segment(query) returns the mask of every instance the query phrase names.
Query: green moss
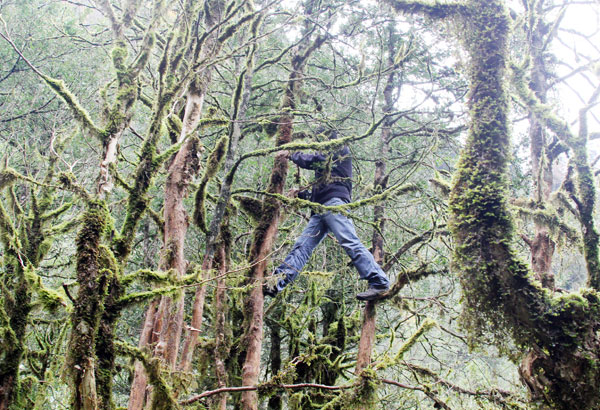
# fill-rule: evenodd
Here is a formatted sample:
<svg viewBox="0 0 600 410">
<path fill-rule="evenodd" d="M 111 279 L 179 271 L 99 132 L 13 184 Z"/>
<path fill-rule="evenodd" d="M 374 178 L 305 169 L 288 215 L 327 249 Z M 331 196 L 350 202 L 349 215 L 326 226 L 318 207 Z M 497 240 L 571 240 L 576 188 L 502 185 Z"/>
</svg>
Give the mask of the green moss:
<svg viewBox="0 0 600 410">
<path fill-rule="evenodd" d="M 258 191 L 250 189 L 242 189 L 237 192 L 251 192 L 275 199 L 289 206 L 296 208 L 308 208 L 317 213 L 333 212 L 348 215 L 350 210 L 362 208 L 367 205 L 380 202 L 389 198 L 395 196 L 410 192 L 416 191 L 418 187 L 412 184 L 406 184 L 398 183 L 379 193 L 367 198 L 342 205 L 332 206 L 324 206 L 321 204 L 297 198 L 289 198 L 281 194 Z M 244 196 L 236 195 L 235 198 L 243 198 L 242 201 L 247 201 Z M 248 213 L 252 211 L 252 204 L 247 204 L 249 207 Z"/>
<path fill-rule="evenodd" d="M 114 67 L 118 70 L 122 71 L 126 69 L 126 61 L 128 56 L 128 52 L 127 47 L 122 44 L 121 45 L 114 47 L 111 53 Z"/>
<path fill-rule="evenodd" d="M 543 209 L 532 209 L 524 207 L 515 206 L 512 209 L 517 212 L 520 217 L 526 220 L 530 220 L 547 227 L 555 242 L 559 242 L 564 238 L 568 243 L 575 244 L 581 243 L 581 238 L 577 230 L 565 223 L 555 210 L 547 206 Z"/>
<path fill-rule="evenodd" d="M 231 122 L 226 118 L 207 117 L 209 118 L 201 118 L 198 124 L 198 128 L 219 127 L 223 127 L 227 126 Z"/>
<path fill-rule="evenodd" d="M 217 142 L 213 150 L 209 155 L 205 166 L 205 170 L 198 187 L 195 197 L 194 222 L 203 232 L 207 233 L 205 204 L 206 194 L 206 190 L 208 183 L 217 173 L 224 159 L 229 141 L 229 135 L 223 135 Z"/>
<path fill-rule="evenodd" d="M 260 218 L 262 210 L 262 201 L 255 198 L 250 197 L 241 195 L 235 195 L 234 199 L 239 202 L 241 209 L 256 223 Z"/>
<path fill-rule="evenodd" d="M 147 374 L 149 384 L 153 386 L 153 392 L 150 405 L 152 409 L 159 410 L 176 410 L 180 408 L 169 385 L 162 375 L 159 358 L 149 358 L 149 351 L 143 351 L 135 347 L 122 342 L 116 342 L 115 347 L 118 352 L 138 360 L 143 364 Z"/>
<path fill-rule="evenodd" d="M 31 287 L 37 294 L 39 299 L 39 303 L 49 312 L 54 313 L 58 308 L 68 306 L 62 293 L 47 288 L 43 285 L 40 277 L 35 272 L 32 266 L 25 268 L 25 275 Z"/>
<path fill-rule="evenodd" d="M 15 170 L 11 168 L 7 168 L 1 171 L 0 172 L 0 190 L 1 190 L 9 186 L 13 183 L 15 182 L 18 177 L 18 175 Z"/>
<path fill-rule="evenodd" d="M 122 286 L 128 286 L 132 284 L 136 280 L 146 284 L 155 283 L 166 283 L 171 281 L 173 277 L 172 271 L 166 272 L 159 271 L 155 271 L 148 269 L 142 269 L 123 277 L 121 280 Z"/>
<path fill-rule="evenodd" d="M 77 120 L 95 137 L 102 139 L 103 133 L 93 122 L 87 111 L 81 107 L 75 96 L 67 89 L 63 81 L 55 79 L 45 75 L 41 75 L 44 81 L 59 97 L 63 99 L 72 112 L 76 120 Z"/>
<path fill-rule="evenodd" d="M 107 289 L 110 279 L 107 274 L 110 270 L 111 266 L 100 266 L 111 259 L 106 255 L 106 249 L 101 246 L 101 238 L 108 224 L 109 216 L 107 205 L 104 201 L 94 199 L 89 201 L 85 212 L 82 218 L 82 225 L 76 239 L 77 251 L 76 255 L 77 263 L 76 267 L 79 290 L 71 317 L 72 329 L 68 352 L 69 352 L 66 368 L 71 376 L 73 399 L 74 403 L 81 403 L 83 399 L 80 395 L 86 390 L 82 387 L 89 381 L 89 372 L 95 371 L 92 365 L 96 355 L 95 349 L 100 325 L 100 319 L 104 311 L 103 303 L 107 293 Z"/>
<path fill-rule="evenodd" d="M 67 189 L 77 194 L 85 200 L 89 200 L 90 196 L 84 188 L 79 185 L 74 174 L 70 172 L 63 172 L 58 175 L 58 179 L 61 184 Z"/>
<path fill-rule="evenodd" d="M 181 134 L 182 126 L 182 122 L 180 118 L 178 116 L 174 115 L 170 115 L 167 119 L 167 125 L 169 130 L 169 134 L 171 137 L 171 141 L 173 142 L 177 141 L 178 136 Z"/>
<path fill-rule="evenodd" d="M 401 361 L 405 353 L 409 351 L 423 334 L 427 332 L 438 324 L 431 319 L 427 318 L 421 324 L 415 333 L 402 345 L 392 359 L 383 361 L 377 366 L 375 370 L 381 369 L 387 367 L 395 365 Z"/>
<path fill-rule="evenodd" d="M 131 293 L 121 298 L 118 303 L 120 309 L 151 300 L 159 296 L 172 294 L 176 292 L 181 291 L 181 286 L 165 286 L 167 287 L 157 288 L 150 291 L 138 292 Z"/>
</svg>

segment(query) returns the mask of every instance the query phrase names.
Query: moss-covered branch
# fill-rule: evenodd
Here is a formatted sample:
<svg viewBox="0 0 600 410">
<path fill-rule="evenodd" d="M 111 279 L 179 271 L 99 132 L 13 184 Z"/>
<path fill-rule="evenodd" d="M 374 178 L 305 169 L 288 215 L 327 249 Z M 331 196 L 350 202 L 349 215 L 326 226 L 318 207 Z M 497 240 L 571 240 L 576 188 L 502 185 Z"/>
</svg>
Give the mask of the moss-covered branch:
<svg viewBox="0 0 600 410">
<path fill-rule="evenodd" d="M 515 206 L 511 208 L 522 218 L 528 218 L 548 228 L 554 237 L 560 237 L 562 235 L 571 243 L 576 244 L 580 243 L 582 238 L 577 230 L 565 223 L 555 211 L 551 209 L 533 209 L 526 207 Z"/>
<path fill-rule="evenodd" d="M 115 344 L 115 349 L 119 354 L 130 357 L 142 363 L 150 382 L 153 387 L 153 392 L 151 408 L 158 410 L 175 410 L 180 408 L 168 383 L 164 378 L 161 370 L 160 359 L 149 357 L 149 352 L 141 350 L 126 343 L 117 341 Z"/>
<path fill-rule="evenodd" d="M 320 142 L 289 142 L 278 146 L 274 146 L 269 148 L 252 151 L 241 155 L 228 174 L 226 178 L 228 179 L 232 179 L 234 174 L 237 170 L 238 166 L 245 160 L 254 157 L 261 156 L 265 156 L 272 153 L 286 150 L 290 151 L 297 150 L 303 150 L 332 151 L 341 147 L 351 142 L 357 141 L 368 138 L 370 136 L 376 131 L 385 119 L 400 114 L 398 113 L 388 113 L 376 121 L 374 121 L 364 133 L 360 135 L 351 135 L 337 139 Z"/>
<path fill-rule="evenodd" d="M 87 190 L 79 184 L 74 174 L 70 172 L 63 172 L 58 175 L 58 179 L 61 185 L 66 189 L 76 194 L 81 197 L 84 201 L 89 202 L 91 199 L 91 197 Z"/>
<path fill-rule="evenodd" d="M 16 181 L 19 176 L 19 175 L 16 171 L 11 168 L 7 168 L 1 171 L 0 172 L 0 190 L 3 190 L 4 188 L 9 186 Z"/>
<path fill-rule="evenodd" d="M 203 232 L 207 233 L 205 204 L 206 193 L 206 189 L 209 182 L 216 174 L 221 166 L 225 157 L 229 143 L 229 135 L 226 134 L 217 141 L 213 150 L 209 155 L 205 166 L 205 170 L 198 187 L 195 197 L 194 220 L 196 224 Z"/>
<path fill-rule="evenodd" d="M 137 292 L 131 293 L 127 295 L 122 297 L 117 303 L 120 309 L 144 302 L 155 298 L 158 296 L 168 295 L 173 293 L 181 289 L 181 286 L 165 286 L 167 287 L 157 288 L 149 291 Z"/>
<path fill-rule="evenodd" d="M 435 321 L 427 317 L 421 324 L 417 330 L 406 340 L 396 353 L 393 358 L 387 358 L 379 362 L 375 368 L 375 370 L 381 370 L 387 367 L 393 366 L 401 361 L 406 352 L 412 348 L 416 343 L 421 336 L 437 325 Z"/>
<path fill-rule="evenodd" d="M 46 84 L 64 101 L 71 111 L 74 117 L 84 128 L 87 131 L 94 137 L 102 141 L 104 138 L 104 131 L 101 129 L 94 123 L 89 114 L 81 105 L 74 94 L 68 89 L 63 81 L 59 79 L 55 79 L 41 73 L 41 77 Z"/>
<path fill-rule="evenodd" d="M 532 90 L 528 87 L 524 68 L 512 64 L 513 83 L 520 97 L 526 104 L 538 121 L 550 129 L 566 143 L 574 154 L 571 161 L 577 172 L 575 183 L 578 192 L 573 192 L 579 213 L 579 220 L 582 226 L 583 238 L 583 249 L 588 275 L 588 285 L 600 291 L 600 237 L 594 219 L 594 213 L 596 198 L 596 181 L 591 167 L 589 163 L 587 142 L 588 138 L 586 114 L 590 103 L 581 110 L 579 119 L 580 127 L 578 134 L 573 133 L 567 123 L 558 117 L 550 106 L 541 103 Z M 592 96 L 591 103 L 598 97 L 600 87 Z"/>
<path fill-rule="evenodd" d="M 67 307 L 68 305 L 62 293 L 55 290 L 50 289 L 43 285 L 40 277 L 36 274 L 34 269 L 32 266 L 28 266 L 25 270 L 25 275 L 32 290 L 33 290 L 37 293 L 39 302 L 48 312 L 55 312 L 60 306 Z"/>
<path fill-rule="evenodd" d="M 526 60 L 524 66 L 511 65 L 512 77 L 512 82 L 520 99 L 525 103 L 538 120 L 551 130 L 560 138 L 568 144 L 573 140 L 574 135 L 567 123 L 562 120 L 556 115 L 551 106 L 541 103 L 532 90 L 527 86 L 526 69 L 528 65 Z"/>
<path fill-rule="evenodd" d="M 284 195 L 280 194 L 254 190 L 250 189 L 240 189 L 235 191 L 234 194 L 238 194 L 244 192 L 257 194 L 273 198 L 289 206 L 296 208 L 308 208 L 318 213 L 333 212 L 348 214 L 349 210 L 361 208 L 367 205 L 380 202 L 394 195 L 400 195 L 409 192 L 415 191 L 419 188 L 413 184 L 403 184 L 399 183 L 390 187 L 384 191 L 367 198 L 341 205 L 331 206 L 325 206 L 321 204 L 298 198 L 290 198 Z M 244 209 L 248 211 L 251 216 L 253 212 L 252 207 L 251 198 L 240 196 L 235 197 L 242 202 Z"/>
</svg>

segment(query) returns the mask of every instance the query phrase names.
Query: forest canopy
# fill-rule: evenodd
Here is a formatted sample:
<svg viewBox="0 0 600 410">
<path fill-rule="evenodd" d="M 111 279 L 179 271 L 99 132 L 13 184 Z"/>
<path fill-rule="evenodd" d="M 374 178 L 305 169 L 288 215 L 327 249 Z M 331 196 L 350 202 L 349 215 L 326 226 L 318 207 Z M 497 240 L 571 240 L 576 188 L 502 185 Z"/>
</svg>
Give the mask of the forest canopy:
<svg viewBox="0 0 600 410">
<path fill-rule="evenodd" d="M 0 0 L 0 410 L 31 409 L 132 410 L 153 409 L 600 409 L 600 266 L 597 198 L 600 151 L 600 5 L 597 0 L 385 0 L 379 1 L 277 0 Z M 391 280 L 391 287 L 379 301 L 359 302 L 355 296 L 367 287 L 332 234 L 327 235 L 295 282 L 271 299 L 262 290 L 279 280 L 274 275 L 312 214 L 340 213 L 351 219 L 360 238 Z M 346 145 L 352 158 L 352 203 L 330 207 L 299 197 L 297 192 L 314 187 L 313 173 L 290 162 L 290 152 L 333 154 Z M 331 181 L 331 162 L 320 169 Z"/>
</svg>

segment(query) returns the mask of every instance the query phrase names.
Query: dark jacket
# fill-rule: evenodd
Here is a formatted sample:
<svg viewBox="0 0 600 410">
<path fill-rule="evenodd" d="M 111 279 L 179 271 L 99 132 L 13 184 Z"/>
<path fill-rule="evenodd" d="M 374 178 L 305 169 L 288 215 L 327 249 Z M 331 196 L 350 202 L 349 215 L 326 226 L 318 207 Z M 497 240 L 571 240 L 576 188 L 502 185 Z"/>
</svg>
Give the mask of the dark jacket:
<svg viewBox="0 0 600 410">
<path fill-rule="evenodd" d="M 335 198 L 339 198 L 347 203 L 351 202 L 352 182 L 352 162 L 349 148 L 346 145 L 333 155 L 326 155 L 322 153 L 310 154 L 296 152 L 291 155 L 290 159 L 299 166 L 306 169 L 310 169 L 315 171 L 315 180 L 310 198 L 311 201 L 323 204 L 330 199 Z"/>
</svg>

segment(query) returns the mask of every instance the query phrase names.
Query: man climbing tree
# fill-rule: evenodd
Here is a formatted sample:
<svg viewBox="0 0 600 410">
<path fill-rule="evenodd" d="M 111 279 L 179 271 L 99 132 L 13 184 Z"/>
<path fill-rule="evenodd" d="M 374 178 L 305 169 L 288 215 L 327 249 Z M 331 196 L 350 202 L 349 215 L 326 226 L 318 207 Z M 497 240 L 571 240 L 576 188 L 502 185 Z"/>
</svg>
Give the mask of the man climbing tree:
<svg viewBox="0 0 600 410">
<path fill-rule="evenodd" d="M 368 290 L 357 294 L 357 299 L 367 301 L 376 299 L 389 289 L 389 280 L 385 273 L 375 261 L 373 256 L 362 243 L 358 237 L 352 221 L 342 214 L 330 211 L 312 215 L 308 224 L 281 265 L 275 269 L 274 275 L 284 276 L 273 285 L 265 284 L 264 291 L 265 295 L 273 297 L 286 286 L 294 281 L 310 257 L 313 251 L 329 231 L 333 233 L 339 243 L 350 257 L 359 274 L 360 279 L 367 280 L 369 285 Z M 327 206 L 339 206 L 351 202 L 352 182 L 352 159 L 349 147 L 345 145 L 332 155 L 321 153 L 309 154 L 298 152 L 291 154 L 290 159 L 301 168 L 315 170 L 315 179 L 312 185 L 312 191 L 301 191 L 298 197 Z M 336 139 L 338 135 L 336 130 L 324 130 L 320 134 L 326 133 L 330 140 Z"/>
</svg>

